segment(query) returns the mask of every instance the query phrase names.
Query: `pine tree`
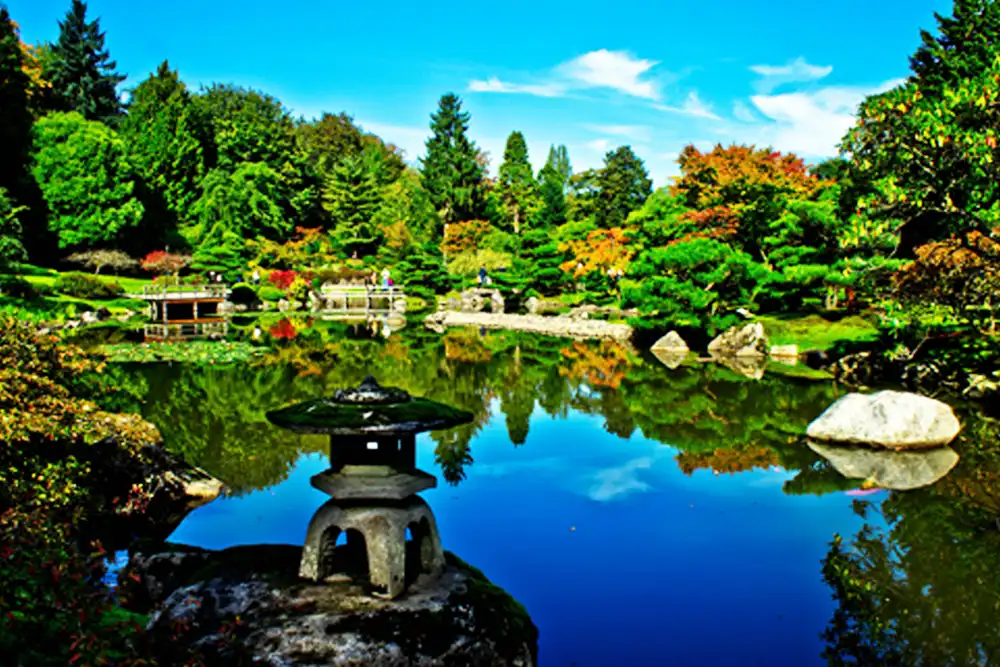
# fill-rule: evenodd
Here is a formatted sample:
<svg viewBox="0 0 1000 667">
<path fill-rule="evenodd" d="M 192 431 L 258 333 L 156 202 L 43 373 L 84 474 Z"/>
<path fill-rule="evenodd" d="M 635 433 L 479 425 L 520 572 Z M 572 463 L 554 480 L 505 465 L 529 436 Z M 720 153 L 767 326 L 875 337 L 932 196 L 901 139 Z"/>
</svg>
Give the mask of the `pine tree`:
<svg viewBox="0 0 1000 667">
<path fill-rule="evenodd" d="M 439 243 L 429 242 L 419 247 L 397 266 L 395 271 L 408 293 L 432 301 L 435 295 L 445 293 L 449 285 L 449 277 Z"/>
<path fill-rule="evenodd" d="M 521 256 L 528 279 L 528 286 L 545 295 L 554 295 L 560 292 L 565 283 L 565 274 L 559 266 L 566 260 L 566 253 L 559 250 L 559 245 L 548 231 L 543 229 L 532 229 L 523 235 L 521 249 Z"/>
<path fill-rule="evenodd" d="M 485 167 L 479 162 L 479 152 L 474 142 L 467 136 L 470 114 L 461 110 L 461 101 L 456 95 L 449 93 L 441 97 L 438 110 L 431 118 L 432 137 L 426 142 L 427 154 L 421 161 L 425 187 L 444 224 L 486 218 Z"/>
<path fill-rule="evenodd" d="M 346 248 L 350 252 L 356 251 L 360 254 L 369 254 L 375 251 L 379 236 L 379 232 L 375 217 L 381 205 L 381 193 L 378 183 L 373 174 L 365 169 L 364 163 L 360 156 L 343 159 L 334 169 L 323 194 L 323 206 L 328 212 L 334 226 L 334 234 Z"/>
<path fill-rule="evenodd" d="M 17 31 L 6 8 L 0 5 L 0 147 L 0 188 L 4 189 L 16 200 L 23 204 L 22 198 L 29 176 L 32 146 L 32 137 L 31 133 L 32 119 L 28 103 L 29 78 L 23 70 L 23 55 Z"/>
<path fill-rule="evenodd" d="M 546 164 L 539 173 L 540 191 L 541 204 L 534 218 L 532 225 L 536 228 L 548 231 L 566 223 L 568 212 L 562 175 L 550 164 Z"/>
<path fill-rule="evenodd" d="M 567 147 L 563 145 L 556 146 L 552 145 L 547 160 L 546 165 L 552 167 L 560 176 L 563 189 L 568 188 L 570 178 L 573 174 Z"/>
<path fill-rule="evenodd" d="M 621 146 L 613 151 L 609 151 L 605 157 L 604 166 L 598 174 L 598 205 L 596 211 L 596 223 L 605 229 L 622 226 L 630 213 L 641 207 L 652 191 L 652 182 L 642 160 L 637 157 L 629 146 Z"/>
<path fill-rule="evenodd" d="M 99 18 L 89 23 L 86 19 L 87 4 L 80 0 L 72 0 L 72 5 L 64 21 L 60 22 L 60 33 L 58 41 L 53 47 L 53 62 L 46 76 L 51 81 L 56 107 L 63 111 L 76 111 L 89 120 L 97 120 L 107 124 L 114 123 L 122 114 L 122 105 L 116 88 L 126 77 L 115 73 L 116 64 L 105 49 L 105 34 L 100 31 Z"/>
<path fill-rule="evenodd" d="M 497 193 L 503 206 L 504 221 L 515 234 L 520 234 L 522 224 L 537 210 L 539 203 L 538 185 L 535 180 L 532 168 L 528 158 L 528 151 L 525 139 L 521 132 L 515 131 L 510 134 L 507 141 L 496 187 Z"/>
<path fill-rule="evenodd" d="M 171 70 L 165 60 L 155 73 L 144 81 L 133 91 L 128 116 L 124 121 L 121 134 L 128 148 L 132 166 L 141 178 L 148 195 L 143 197 L 147 212 L 158 211 L 163 218 L 156 226 L 168 231 L 176 228 L 178 221 L 188 215 L 191 207 L 200 195 L 199 185 L 205 174 L 202 145 L 189 92 L 175 71 Z"/>
<path fill-rule="evenodd" d="M 936 36 L 926 31 L 921 31 L 922 44 L 910 59 L 911 70 L 919 81 L 923 92 L 939 88 L 946 84 L 972 79 L 986 69 L 1000 53 L 1000 4 L 995 0 L 955 0 L 951 17 L 943 17 L 935 12 L 941 36 Z"/>
</svg>

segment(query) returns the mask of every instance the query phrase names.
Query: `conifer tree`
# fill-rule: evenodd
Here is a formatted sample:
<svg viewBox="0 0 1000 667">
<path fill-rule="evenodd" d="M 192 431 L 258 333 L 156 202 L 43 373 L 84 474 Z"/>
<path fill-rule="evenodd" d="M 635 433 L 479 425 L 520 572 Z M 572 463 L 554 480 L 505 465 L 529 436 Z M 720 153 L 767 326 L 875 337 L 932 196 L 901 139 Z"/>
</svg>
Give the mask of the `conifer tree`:
<svg viewBox="0 0 1000 667">
<path fill-rule="evenodd" d="M 548 231 L 566 223 L 567 219 L 567 206 L 562 175 L 550 164 L 546 164 L 539 173 L 541 205 L 532 223 L 534 227 Z"/>
<path fill-rule="evenodd" d="M 357 251 L 360 255 L 373 253 L 379 238 L 379 230 L 375 218 L 381 204 L 381 192 L 377 181 L 372 173 L 366 169 L 361 156 L 355 156 L 343 160 L 335 167 L 323 194 L 323 206 L 328 212 L 334 227 L 334 234 L 349 252 Z"/>
<path fill-rule="evenodd" d="M 143 198 L 148 213 L 159 210 L 165 218 L 157 227 L 176 228 L 178 220 L 188 216 L 191 207 L 200 195 L 199 185 L 205 174 L 202 144 L 189 92 L 165 60 L 155 73 L 142 82 L 132 93 L 129 113 L 122 126 L 122 136 L 128 148 L 132 166 L 140 177 L 150 196 Z"/>
<path fill-rule="evenodd" d="M 532 168 L 528 158 L 528 151 L 525 139 L 521 132 L 517 131 L 511 133 L 507 140 L 502 163 L 499 169 L 496 190 L 503 207 L 503 217 L 506 224 L 515 234 L 519 234 L 523 223 L 532 215 L 539 205 L 538 185 L 535 180 Z"/>
<path fill-rule="evenodd" d="M 604 164 L 597 177 L 599 203 L 596 210 L 596 223 L 605 229 L 622 226 L 629 214 L 640 207 L 652 192 L 652 182 L 642 160 L 636 156 L 629 146 L 622 146 L 606 154 Z"/>
<path fill-rule="evenodd" d="M 15 197 L 23 188 L 30 162 L 31 148 L 31 129 L 32 119 L 28 105 L 28 92 L 29 80 L 23 69 L 22 51 L 16 29 L 5 7 L 0 7 L 0 144 L 3 148 L 0 154 L 0 188 L 4 188 Z"/>
<path fill-rule="evenodd" d="M 925 30 L 921 31 L 922 44 L 910 59 L 910 65 L 915 77 L 920 81 L 921 89 L 925 94 L 932 89 L 938 89 L 946 84 L 973 79 L 989 67 L 1000 52 L 1000 4 L 995 0 L 955 0 L 951 17 L 944 17 L 935 13 L 940 35 L 936 36 Z"/>
<path fill-rule="evenodd" d="M 444 224 L 486 218 L 485 166 L 479 162 L 479 150 L 467 134 L 471 114 L 461 111 L 461 101 L 456 95 L 449 93 L 441 97 L 438 109 L 431 117 L 432 136 L 426 141 L 427 155 L 421 160 L 424 184 Z"/>
<path fill-rule="evenodd" d="M 87 119 L 112 124 L 122 115 L 122 105 L 116 88 L 126 77 L 115 72 L 116 65 L 105 48 L 105 34 L 100 30 L 98 18 L 89 23 L 86 18 L 87 5 L 81 0 L 72 0 L 72 6 L 61 23 L 59 39 L 53 46 L 51 69 L 45 76 L 51 81 L 55 105 L 61 111 L 77 111 Z"/>
<path fill-rule="evenodd" d="M 570 178 L 573 174 L 567 147 L 563 145 L 556 146 L 552 145 L 545 165 L 550 166 L 560 175 L 562 186 L 564 189 L 568 188 Z"/>
</svg>

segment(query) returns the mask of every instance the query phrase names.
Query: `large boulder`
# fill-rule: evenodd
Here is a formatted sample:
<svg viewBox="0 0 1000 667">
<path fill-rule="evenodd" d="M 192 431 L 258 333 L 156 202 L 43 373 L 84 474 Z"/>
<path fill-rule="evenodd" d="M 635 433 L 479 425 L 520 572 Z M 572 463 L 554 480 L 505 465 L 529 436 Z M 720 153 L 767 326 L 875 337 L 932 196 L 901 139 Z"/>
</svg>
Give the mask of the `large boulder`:
<svg viewBox="0 0 1000 667">
<path fill-rule="evenodd" d="M 766 357 L 769 350 L 769 342 L 762 324 L 758 322 L 754 322 L 737 327 L 733 327 L 711 341 L 708 347 L 709 353 L 714 356 L 741 356 Z"/>
<path fill-rule="evenodd" d="M 241 657 L 263 665 L 280 665 L 400 667 L 406 665 L 492 667 L 533 667 L 537 662 L 537 629 L 523 607 L 507 593 L 489 582 L 482 573 L 446 552 L 446 566 L 441 577 L 420 576 L 409 586 L 405 595 L 395 600 L 378 599 L 341 576 L 319 583 L 300 580 L 296 575 L 302 548 L 286 545 L 257 545 L 210 552 L 174 545 L 168 553 L 149 556 L 133 554 L 123 581 L 130 581 L 123 593 L 125 604 L 136 610 L 152 609 L 147 628 L 152 638 L 176 643 L 178 627 L 188 628 L 178 639 L 199 648 L 220 664 L 236 664 Z"/>
<path fill-rule="evenodd" d="M 838 473 L 848 478 L 864 480 L 882 489 L 907 490 L 931 485 L 946 476 L 957 464 L 959 456 L 951 447 L 940 447 L 928 450 L 895 452 L 853 446 L 849 447 L 811 443 L 807 445 L 815 452 L 831 463 Z"/>
<path fill-rule="evenodd" d="M 870 394 L 851 393 L 840 398 L 807 427 L 807 436 L 811 439 L 854 444 L 865 444 L 895 449 L 943 446 L 951 442 L 962 427 L 949 406 L 935 399 L 906 392 L 886 390 Z"/>
<path fill-rule="evenodd" d="M 689 347 L 680 335 L 675 331 L 671 331 L 654 343 L 651 349 L 653 351 L 666 351 L 677 354 L 687 354 L 689 351 Z"/>
</svg>

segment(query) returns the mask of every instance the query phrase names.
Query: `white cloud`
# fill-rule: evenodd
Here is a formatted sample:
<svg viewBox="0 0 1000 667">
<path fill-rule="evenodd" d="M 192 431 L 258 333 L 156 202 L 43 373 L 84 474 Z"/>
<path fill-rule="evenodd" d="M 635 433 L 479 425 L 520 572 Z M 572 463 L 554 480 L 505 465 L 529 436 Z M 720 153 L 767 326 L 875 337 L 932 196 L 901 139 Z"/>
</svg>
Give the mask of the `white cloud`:
<svg viewBox="0 0 1000 667">
<path fill-rule="evenodd" d="M 614 89 L 636 97 L 651 99 L 658 99 L 659 95 L 655 83 L 640 79 L 659 62 L 634 57 L 626 51 L 611 51 L 601 49 L 586 53 L 558 67 L 557 71 L 568 78 L 591 87 L 605 87 Z"/>
<path fill-rule="evenodd" d="M 750 123 L 757 122 L 759 119 L 755 116 L 747 105 L 747 104 L 740 100 L 738 100 L 734 103 L 733 114 L 736 119 L 743 122 Z"/>
<path fill-rule="evenodd" d="M 762 77 L 754 84 L 759 93 L 769 93 L 777 87 L 785 83 L 813 81 L 826 77 L 833 71 L 833 66 L 818 66 L 807 63 L 804 58 L 800 57 L 781 66 L 763 65 L 753 65 L 748 69 Z"/>
<path fill-rule="evenodd" d="M 594 150 L 602 152 L 607 151 L 610 145 L 610 139 L 602 138 L 587 142 L 586 146 Z"/>
<path fill-rule="evenodd" d="M 766 143 L 783 152 L 790 152 L 809 157 L 825 157 L 837 154 L 836 146 L 854 123 L 858 106 L 866 96 L 887 90 L 899 84 L 902 80 L 893 80 L 874 88 L 854 87 L 826 87 L 813 92 L 803 92 L 772 95 L 758 95 L 751 97 L 751 101 L 758 111 L 772 122 L 758 126 L 757 132 L 759 143 Z"/>
<path fill-rule="evenodd" d="M 644 141 L 650 140 L 651 135 L 649 127 L 641 125 L 613 125 L 585 124 L 584 127 L 597 133 Z"/>
<path fill-rule="evenodd" d="M 474 92 L 502 93 L 511 94 L 526 94 L 544 97 L 558 97 L 566 92 L 565 87 L 555 83 L 543 84 L 516 84 L 502 81 L 496 77 L 490 77 L 484 80 L 471 80 L 467 90 Z"/>
<path fill-rule="evenodd" d="M 608 88 L 636 97 L 654 100 L 659 98 L 659 93 L 655 82 L 643 79 L 658 62 L 635 57 L 627 52 L 601 49 L 583 54 L 554 68 L 545 82 L 532 84 L 503 81 L 494 76 L 483 79 L 475 79 L 469 82 L 468 90 L 474 92 L 519 94 L 526 94 L 544 97 L 557 97 L 565 95 L 573 89 Z"/>
<path fill-rule="evenodd" d="M 593 501 L 604 502 L 633 493 L 647 491 L 651 488 L 649 484 L 639 479 L 637 474 L 639 470 L 649 470 L 652 466 L 652 460 L 649 456 L 626 462 L 621 466 L 598 471 L 594 476 L 594 481 L 586 495 Z"/>
<path fill-rule="evenodd" d="M 680 107 L 658 104 L 654 105 L 654 108 L 664 111 L 708 119 L 717 120 L 721 120 L 719 116 L 712 112 L 709 106 L 702 101 L 698 96 L 696 92 L 691 92 Z"/>
</svg>

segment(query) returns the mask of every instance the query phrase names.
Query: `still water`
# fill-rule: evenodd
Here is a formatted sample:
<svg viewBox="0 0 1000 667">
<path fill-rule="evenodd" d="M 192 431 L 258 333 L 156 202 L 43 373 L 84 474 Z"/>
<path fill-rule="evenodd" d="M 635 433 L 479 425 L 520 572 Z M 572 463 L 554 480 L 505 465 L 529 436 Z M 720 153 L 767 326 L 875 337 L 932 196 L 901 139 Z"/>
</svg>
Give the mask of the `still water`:
<svg viewBox="0 0 1000 667">
<path fill-rule="evenodd" d="M 960 464 L 935 485 L 911 491 L 860 490 L 863 480 L 846 479 L 799 440 L 804 428 L 840 394 L 830 383 L 769 373 L 755 380 L 717 365 L 671 368 L 614 343 L 583 343 L 517 334 L 454 330 L 443 336 L 417 330 L 377 341 L 306 331 L 253 364 L 223 368 L 160 365 L 136 368 L 130 376 L 145 415 L 160 427 L 170 448 L 230 484 L 232 494 L 192 512 L 170 540 L 218 550 L 240 544 L 303 542 L 309 519 L 328 496 L 310 487 L 309 477 L 325 469 L 326 437 L 293 435 L 267 424 L 265 411 L 356 384 L 370 372 L 382 383 L 470 410 L 478 416 L 474 424 L 418 437 L 418 466 L 438 477 L 438 488 L 422 493 L 437 517 L 444 548 L 480 569 L 523 604 L 540 630 L 541 666 L 664 665 L 802 667 L 831 664 L 990 664 L 1000 617 L 1000 541 L 991 519 L 998 513 L 992 482 L 1000 466 L 976 444 L 996 435 L 995 423 L 983 421 L 968 429 Z"/>
</svg>

